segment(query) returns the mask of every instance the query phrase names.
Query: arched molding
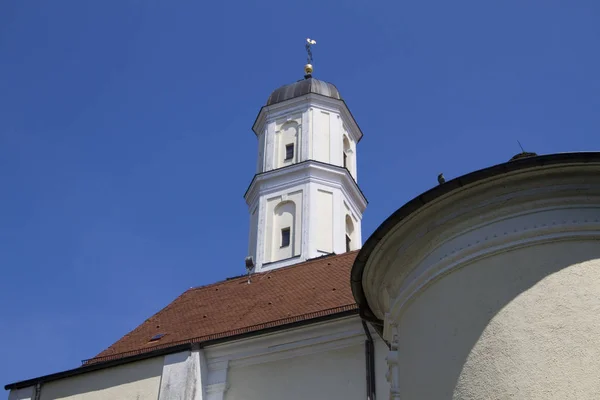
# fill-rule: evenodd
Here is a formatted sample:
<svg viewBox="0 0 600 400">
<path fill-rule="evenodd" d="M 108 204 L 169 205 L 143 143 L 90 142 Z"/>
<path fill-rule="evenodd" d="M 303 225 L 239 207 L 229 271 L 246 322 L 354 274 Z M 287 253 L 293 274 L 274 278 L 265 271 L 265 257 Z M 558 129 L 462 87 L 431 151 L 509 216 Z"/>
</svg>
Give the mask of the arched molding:
<svg viewBox="0 0 600 400">
<path fill-rule="evenodd" d="M 543 234 L 541 230 L 527 238 L 516 238 L 512 241 L 481 249 L 474 248 L 468 254 L 464 254 L 461 258 L 454 260 L 450 258 L 434 265 L 416 280 L 412 282 L 396 297 L 392 299 L 392 303 L 389 307 L 390 311 L 386 317 L 386 325 L 391 321 L 399 321 L 406 307 L 434 282 L 455 271 L 473 264 L 486 258 L 498 256 L 509 251 L 546 244 L 574 240 L 600 240 L 600 223 L 589 223 L 586 228 L 577 223 L 570 226 L 566 225 L 561 225 L 552 233 Z M 560 228 L 567 229 L 567 231 L 561 231 Z"/>
<path fill-rule="evenodd" d="M 273 222 L 270 236 L 271 238 L 271 260 L 276 261 L 294 256 L 297 252 L 296 248 L 297 228 L 297 210 L 296 203 L 290 200 L 286 200 L 278 203 L 273 210 Z M 283 237 L 282 237 L 284 229 L 289 229 L 289 236 L 287 246 L 282 243 Z"/>
<path fill-rule="evenodd" d="M 276 132 L 276 151 L 277 159 L 276 167 L 278 168 L 298 162 L 300 124 L 294 120 L 288 120 L 280 126 L 280 127 Z M 286 158 L 286 146 L 293 146 L 293 154 L 291 158 Z"/>
<path fill-rule="evenodd" d="M 589 236 L 594 237 L 600 233 L 600 179 L 595 169 L 578 166 L 570 168 L 546 168 L 525 173 L 517 173 L 497 179 L 491 179 L 469 187 L 458 189 L 423 206 L 399 222 L 382 237 L 370 256 L 362 277 L 362 284 L 371 309 L 382 321 L 387 313 L 398 314 L 411 298 L 438 278 L 480 257 L 485 257 L 520 246 L 545 240 L 566 240 L 570 237 Z M 396 320 L 397 315 L 392 315 L 392 319 Z"/>
<path fill-rule="evenodd" d="M 357 247 L 355 230 L 355 226 L 352 218 L 350 214 L 346 214 L 344 219 L 345 227 L 345 233 L 347 242 L 346 247 L 346 251 L 350 251 L 356 249 Z"/>
<path fill-rule="evenodd" d="M 348 137 L 344 132 L 342 139 L 343 150 L 342 148 L 343 156 L 343 165 L 350 173 L 354 178 L 356 177 L 355 160 L 355 156 L 351 141 L 350 141 Z"/>
</svg>

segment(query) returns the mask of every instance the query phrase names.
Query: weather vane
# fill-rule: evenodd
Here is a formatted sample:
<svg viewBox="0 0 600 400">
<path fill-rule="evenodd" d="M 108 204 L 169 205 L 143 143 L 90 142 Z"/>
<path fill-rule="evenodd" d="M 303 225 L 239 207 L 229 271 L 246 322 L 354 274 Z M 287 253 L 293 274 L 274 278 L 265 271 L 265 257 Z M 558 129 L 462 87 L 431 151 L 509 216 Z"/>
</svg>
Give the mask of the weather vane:
<svg viewBox="0 0 600 400">
<path fill-rule="evenodd" d="M 312 64 L 313 58 L 311 48 L 311 46 L 316 44 L 316 41 L 312 39 L 308 38 L 307 37 L 305 46 L 307 53 L 307 63 L 305 66 L 305 78 L 309 78 L 313 72 L 313 68 Z"/>
<path fill-rule="evenodd" d="M 312 55 L 311 46 L 316 44 L 316 41 L 312 39 L 308 38 L 306 40 L 306 50 L 308 55 L 307 59 L 307 63 L 310 64 L 312 64 L 313 59 Z"/>
</svg>

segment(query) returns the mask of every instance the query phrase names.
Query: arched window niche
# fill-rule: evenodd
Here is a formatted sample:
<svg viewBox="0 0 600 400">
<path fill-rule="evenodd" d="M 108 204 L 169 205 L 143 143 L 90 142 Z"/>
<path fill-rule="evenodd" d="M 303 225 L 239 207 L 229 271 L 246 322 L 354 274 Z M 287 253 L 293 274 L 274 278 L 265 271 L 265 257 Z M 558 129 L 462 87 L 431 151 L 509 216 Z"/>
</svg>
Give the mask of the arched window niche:
<svg viewBox="0 0 600 400">
<path fill-rule="evenodd" d="M 271 237 L 271 245 L 272 255 L 271 260 L 276 261 L 292 257 L 296 254 L 296 204 L 292 201 L 283 201 L 276 206 L 273 211 L 273 221 Z"/>
<path fill-rule="evenodd" d="M 347 252 L 351 251 L 357 248 L 355 241 L 354 228 L 354 224 L 350 215 L 346 215 L 345 220 L 345 242 L 346 248 L 345 246 L 346 252 Z"/>
<path fill-rule="evenodd" d="M 283 124 L 277 134 L 276 148 L 275 150 L 277 157 L 277 168 L 282 167 L 294 163 L 298 161 L 298 147 L 299 125 L 296 121 L 288 121 Z"/>
<path fill-rule="evenodd" d="M 346 168 L 354 177 L 354 156 L 352 148 L 349 140 L 347 136 L 343 134 L 343 167 Z"/>
</svg>

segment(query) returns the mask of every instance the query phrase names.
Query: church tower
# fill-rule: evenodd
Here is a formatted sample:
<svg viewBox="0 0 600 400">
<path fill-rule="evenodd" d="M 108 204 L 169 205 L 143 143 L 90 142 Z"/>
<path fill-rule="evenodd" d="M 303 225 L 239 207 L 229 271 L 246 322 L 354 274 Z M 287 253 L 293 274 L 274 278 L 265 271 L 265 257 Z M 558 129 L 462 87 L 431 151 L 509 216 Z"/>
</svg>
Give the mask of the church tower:
<svg viewBox="0 0 600 400">
<path fill-rule="evenodd" d="M 312 72 L 310 45 L 315 43 L 308 40 L 309 63 L 305 67 L 305 78 L 274 90 L 261 109 L 253 126 L 253 130 L 258 140 L 258 156 L 256 174 L 245 194 L 250 216 L 249 255 L 253 258 L 253 272 L 265 271 L 305 261 L 309 259 L 333 253 L 338 254 L 361 248 L 361 221 L 367 202 L 357 183 L 356 145 L 362 139 L 362 133 L 336 87 L 330 83 L 313 78 Z"/>
</svg>

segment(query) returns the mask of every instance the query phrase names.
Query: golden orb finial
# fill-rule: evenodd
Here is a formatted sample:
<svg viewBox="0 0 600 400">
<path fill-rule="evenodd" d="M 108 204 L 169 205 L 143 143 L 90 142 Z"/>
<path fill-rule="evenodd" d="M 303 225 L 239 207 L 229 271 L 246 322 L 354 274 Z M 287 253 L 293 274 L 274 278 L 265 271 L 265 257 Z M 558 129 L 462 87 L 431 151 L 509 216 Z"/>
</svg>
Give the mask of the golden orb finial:
<svg viewBox="0 0 600 400">
<path fill-rule="evenodd" d="M 311 75 L 313 71 L 313 67 L 312 64 L 306 64 L 304 67 L 304 71 L 306 75 Z"/>
</svg>

